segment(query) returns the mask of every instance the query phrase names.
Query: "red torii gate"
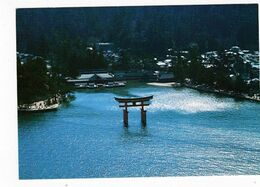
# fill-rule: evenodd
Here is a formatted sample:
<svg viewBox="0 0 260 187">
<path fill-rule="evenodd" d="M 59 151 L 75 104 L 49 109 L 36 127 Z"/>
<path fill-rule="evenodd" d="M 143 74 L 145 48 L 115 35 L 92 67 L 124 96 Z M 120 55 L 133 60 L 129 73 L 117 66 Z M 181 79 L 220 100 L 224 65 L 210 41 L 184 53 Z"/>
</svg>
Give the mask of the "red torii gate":
<svg viewBox="0 0 260 187">
<path fill-rule="evenodd" d="M 124 127 L 128 127 L 128 112 L 127 107 L 136 107 L 140 106 L 141 108 L 141 118 L 142 126 L 145 127 L 146 125 L 146 110 L 144 110 L 144 106 L 149 106 L 150 102 L 149 101 L 154 97 L 152 96 L 148 96 L 146 97 L 125 98 L 119 98 L 115 97 L 115 100 L 119 102 L 119 107 L 124 107 L 123 112 L 123 117 Z"/>
</svg>

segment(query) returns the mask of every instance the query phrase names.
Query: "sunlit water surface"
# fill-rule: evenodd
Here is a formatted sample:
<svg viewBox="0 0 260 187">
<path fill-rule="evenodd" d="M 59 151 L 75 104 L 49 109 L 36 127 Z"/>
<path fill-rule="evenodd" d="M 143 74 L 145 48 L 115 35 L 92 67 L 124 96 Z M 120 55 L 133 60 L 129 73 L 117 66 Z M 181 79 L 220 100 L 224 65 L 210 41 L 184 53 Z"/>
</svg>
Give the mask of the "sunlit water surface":
<svg viewBox="0 0 260 187">
<path fill-rule="evenodd" d="M 171 176 L 226 175 L 243 175 L 260 174 L 260 104 L 246 101 L 236 101 L 232 98 L 220 97 L 210 94 L 201 93 L 188 89 L 178 89 L 148 86 L 144 84 L 135 84 L 124 88 L 96 90 L 84 90 L 75 92 L 76 99 L 69 104 L 62 106 L 59 110 L 54 112 L 27 114 L 20 114 L 18 119 L 19 135 L 19 175 L 21 179 L 73 178 L 125 177 Z M 140 109 L 132 107 L 129 111 L 129 129 L 124 129 L 122 123 L 122 111 L 113 97 L 118 96 L 145 96 L 154 94 L 154 98 L 147 110 L 147 128 L 141 128 L 140 119 Z"/>
</svg>

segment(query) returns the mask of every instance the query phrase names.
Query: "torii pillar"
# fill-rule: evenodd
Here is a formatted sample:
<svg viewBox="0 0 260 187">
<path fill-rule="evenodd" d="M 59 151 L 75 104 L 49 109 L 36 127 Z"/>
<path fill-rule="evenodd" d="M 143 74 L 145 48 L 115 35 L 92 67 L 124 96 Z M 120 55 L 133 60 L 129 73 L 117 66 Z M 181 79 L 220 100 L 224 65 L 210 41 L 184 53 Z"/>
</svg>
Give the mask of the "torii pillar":
<svg viewBox="0 0 260 187">
<path fill-rule="evenodd" d="M 147 112 L 144 108 L 144 106 L 149 106 L 150 102 L 149 101 L 154 97 L 152 96 L 148 96 L 146 97 L 127 98 L 116 98 L 115 96 L 115 100 L 119 102 L 119 107 L 124 107 L 123 112 L 123 119 L 124 127 L 128 128 L 128 107 L 136 107 L 140 106 L 141 108 L 141 118 L 142 126 L 145 127 L 146 127 L 146 112 Z"/>
</svg>

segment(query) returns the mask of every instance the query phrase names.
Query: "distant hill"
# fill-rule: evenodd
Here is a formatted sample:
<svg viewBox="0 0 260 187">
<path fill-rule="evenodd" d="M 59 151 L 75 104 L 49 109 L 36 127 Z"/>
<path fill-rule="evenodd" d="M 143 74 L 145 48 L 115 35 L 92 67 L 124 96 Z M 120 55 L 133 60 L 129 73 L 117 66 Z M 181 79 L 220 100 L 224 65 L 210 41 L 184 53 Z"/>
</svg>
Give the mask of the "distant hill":
<svg viewBox="0 0 260 187">
<path fill-rule="evenodd" d="M 202 51 L 224 48 L 228 48 L 233 45 L 237 45 L 244 49 L 249 49 L 258 50 L 258 8 L 257 4 L 245 4 L 243 5 L 215 5 L 193 6 L 172 6 L 150 7 L 140 7 L 78 8 L 53 8 L 17 9 L 17 51 L 27 52 L 46 56 L 54 45 L 53 41 L 55 37 L 75 39 L 79 39 L 87 43 L 104 42 L 113 42 L 117 46 L 121 48 L 129 48 L 138 54 L 160 54 L 168 48 L 174 46 L 180 49 L 186 48 L 190 42 L 197 42 Z"/>
</svg>

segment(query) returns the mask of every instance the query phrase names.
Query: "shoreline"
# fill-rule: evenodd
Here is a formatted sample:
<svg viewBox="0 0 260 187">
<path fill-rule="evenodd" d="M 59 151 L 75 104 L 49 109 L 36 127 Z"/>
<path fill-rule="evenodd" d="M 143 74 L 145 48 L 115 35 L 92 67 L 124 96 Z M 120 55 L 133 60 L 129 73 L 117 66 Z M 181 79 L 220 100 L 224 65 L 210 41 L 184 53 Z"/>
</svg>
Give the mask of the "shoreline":
<svg viewBox="0 0 260 187">
<path fill-rule="evenodd" d="M 228 91 L 230 92 L 223 90 L 219 90 L 210 88 L 206 88 L 200 85 L 193 85 L 185 83 L 182 85 L 187 88 L 193 89 L 199 91 L 207 93 L 212 93 L 216 94 L 230 97 L 240 99 L 247 100 L 255 102 L 260 102 L 260 98 L 259 96 L 257 97 L 251 97 L 247 95 L 243 94 L 234 93 L 233 91 Z"/>
<path fill-rule="evenodd" d="M 211 93 L 220 95 L 234 98 L 239 99 L 251 101 L 256 102 L 260 102 L 260 96 L 251 97 L 245 94 L 241 94 L 235 93 L 232 91 L 227 91 L 223 90 L 213 89 L 209 87 L 205 87 L 201 85 L 197 85 L 187 84 L 188 83 L 181 84 L 177 82 L 168 82 L 164 83 L 158 82 L 150 82 L 146 85 L 165 87 L 174 87 L 172 88 L 180 87 L 184 87 L 199 91 L 206 93 Z"/>
<path fill-rule="evenodd" d="M 74 96 L 68 93 L 67 94 L 61 95 L 62 94 L 57 94 L 53 97 L 50 97 L 44 100 L 35 101 L 35 102 L 27 104 L 24 104 L 18 105 L 18 112 L 46 112 L 56 110 L 59 108 L 62 103 L 66 102 L 70 102 L 74 97 Z"/>
</svg>

